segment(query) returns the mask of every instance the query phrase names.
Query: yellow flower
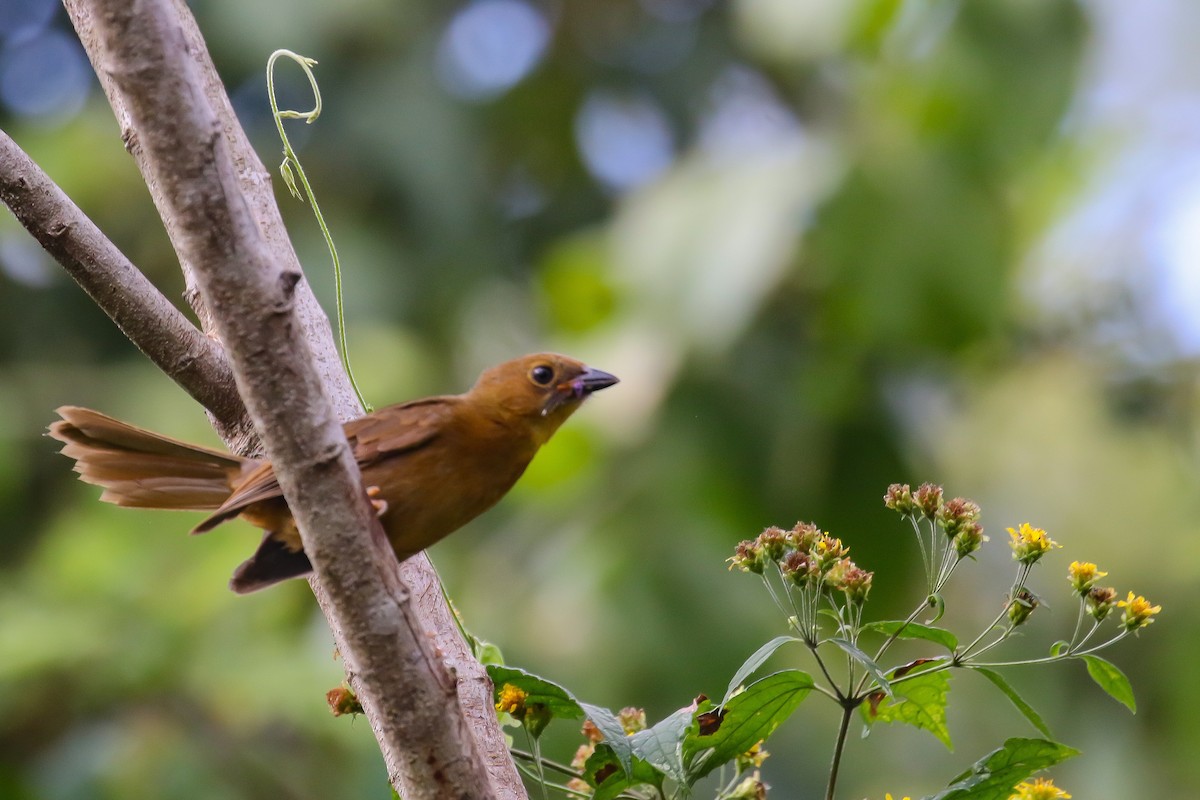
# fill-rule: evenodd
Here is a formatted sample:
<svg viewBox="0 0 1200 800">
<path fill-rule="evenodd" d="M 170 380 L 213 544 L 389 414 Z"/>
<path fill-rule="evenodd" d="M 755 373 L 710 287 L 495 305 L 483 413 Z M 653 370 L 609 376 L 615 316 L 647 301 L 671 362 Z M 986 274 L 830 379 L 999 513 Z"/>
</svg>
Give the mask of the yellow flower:
<svg viewBox="0 0 1200 800">
<path fill-rule="evenodd" d="M 735 761 L 739 772 L 744 772 L 761 767 L 763 763 L 771 754 L 762 747 L 762 741 L 761 740 L 744 753 L 737 756 Z"/>
<path fill-rule="evenodd" d="M 1095 563 L 1074 561 L 1068 567 L 1068 578 L 1074 590 L 1080 595 L 1085 595 L 1099 579 L 1108 576 L 1107 572 L 1099 571 Z"/>
<path fill-rule="evenodd" d="M 894 800 L 892 795 L 890 793 L 886 793 L 885 796 L 885 800 Z M 909 796 L 905 796 L 902 800 L 910 800 Z"/>
<path fill-rule="evenodd" d="M 1071 795 L 1055 786 L 1052 780 L 1039 778 L 1031 782 L 1022 782 L 1015 787 L 1015 791 L 1008 800 L 1069 800 Z"/>
<path fill-rule="evenodd" d="M 1021 523 L 1019 529 L 1007 528 L 1011 540 L 1010 545 L 1013 550 L 1013 558 L 1024 564 L 1031 564 L 1035 562 L 1050 550 L 1061 546 L 1047 535 L 1044 529 L 1036 528 L 1027 523 Z"/>
<path fill-rule="evenodd" d="M 525 711 L 525 704 L 528 694 L 520 688 L 509 683 L 505 683 L 501 689 L 498 699 L 495 705 L 497 712 L 503 713 L 507 712 L 517 719 L 521 719 Z"/>
<path fill-rule="evenodd" d="M 1125 609 L 1121 621 L 1126 630 L 1133 631 L 1149 625 L 1154 621 L 1152 617 L 1161 611 L 1162 606 L 1153 606 L 1142 596 L 1135 596 L 1132 590 L 1125 601 L 1118 601 L 1117 605 Z"/>
</svg>

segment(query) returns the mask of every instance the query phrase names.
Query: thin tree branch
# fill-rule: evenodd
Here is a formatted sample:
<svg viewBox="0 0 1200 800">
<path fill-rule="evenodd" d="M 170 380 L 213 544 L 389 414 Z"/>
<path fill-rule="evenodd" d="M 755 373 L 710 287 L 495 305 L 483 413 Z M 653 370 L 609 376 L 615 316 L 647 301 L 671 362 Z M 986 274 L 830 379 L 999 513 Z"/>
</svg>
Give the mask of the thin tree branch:
<svg viewBox="0 0 1200 800">
<path fill-rule="evenodd" d="M 424 609 L 440 612 L 436 646 L 414 612 L 390 551 L 366 503 L 352 457 L 320 384 L 331 384 L 345 419 L 349 389 L 339 365 L 336 379 L 314 373 L 304 333 L 328 362 L 338 365 L 325 316 L 306 305 L 309 293 L 290 247 L 273 238 L 261 201 L 265 181 L 255 182 L 243 165 L 257 162 L 236 125 L 191 16 L 180 0 L 129 4 L 115 0 L 67 0 L 66 4 L 121 123 L 127 145 L 138 161 L 184 265 L 215 314 L 214 327 L 226 342 L 242 394 L 261 430 L 327 596 L 323 601 L 353 682 L 381 745 L 394 782 L 406 797 L 523 797 L 491 711 L 485 676 L 474 661 L 475 676 L 457 682 L 438 656 L 466 651 L 441 598 L 421 588 L 416 594 Z M 493 778 L 481 768 L 472 733 L 486 740 L 494 728 L 502 757 L 486 747 Z M 470 729 L 456 700 L 456 688 L 475 699 Z M 432 575 L 421 558 L 406 563 L 405 574 Z M 268 212 L 279 218 L 266 186 Z M 213 89 L 223 102 L 212 104 Z"/>
<path fill-rule="evenodd" d="M 148 358 L 210 412 L 217 428 L 227 440 L 254 435 L 224 352 L 217 343 L 203 334 L 153 285 L 7 134 L 0 130 L 0 199 L 21 223 Z"/>
</svg>

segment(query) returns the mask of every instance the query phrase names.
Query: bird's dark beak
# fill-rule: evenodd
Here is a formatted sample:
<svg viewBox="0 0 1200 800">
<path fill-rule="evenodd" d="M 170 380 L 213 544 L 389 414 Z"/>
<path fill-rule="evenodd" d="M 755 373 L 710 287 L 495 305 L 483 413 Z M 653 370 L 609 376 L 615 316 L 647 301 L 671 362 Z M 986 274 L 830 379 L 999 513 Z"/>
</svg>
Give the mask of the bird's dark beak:
<svg viewBox="0 0 1200 800">
<path fill-rule="evenodd" d="M 593 368 L 587 367 L 573 383 L 577 385 L 580 394 L 588 394 L 612 386 L 620 381 L 617 377 L 609 373 Z"/>
<path fill-rule="evenodd" d="M 586 366 L 583 371 L 573 379 L 557 385 L 555 392 L 551 393 L 541 412 L 542 416 L 546 416 L 559 407 L 571 401 L 580 402 L 588 395 L 617 383 L 619 379 L 612 374 Z"/>
</svg>

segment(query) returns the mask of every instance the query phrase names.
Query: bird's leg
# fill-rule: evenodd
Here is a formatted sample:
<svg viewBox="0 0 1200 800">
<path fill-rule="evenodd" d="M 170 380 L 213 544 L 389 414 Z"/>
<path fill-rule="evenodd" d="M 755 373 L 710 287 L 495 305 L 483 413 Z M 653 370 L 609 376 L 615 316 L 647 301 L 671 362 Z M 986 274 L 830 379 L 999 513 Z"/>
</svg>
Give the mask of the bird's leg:
<svg viewBox="0 0 1200 800">
<path fill-rule="evenodd" d="M 381 517 L 387 512 L 389 505 L 386 500 L 379 498 L 381 491 L 380 487 L 376 485 L 366 486 L 366 492 L 370 500 L 371 505 L 375 509 L 377 517 Z"/>
</svg>

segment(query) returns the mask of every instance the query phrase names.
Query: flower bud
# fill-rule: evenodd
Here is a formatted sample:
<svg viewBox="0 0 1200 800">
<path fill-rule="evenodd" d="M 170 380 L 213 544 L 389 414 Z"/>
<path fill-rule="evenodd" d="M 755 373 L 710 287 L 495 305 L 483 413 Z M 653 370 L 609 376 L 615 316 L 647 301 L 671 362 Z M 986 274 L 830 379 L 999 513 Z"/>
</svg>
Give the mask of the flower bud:
<svg viewBox="0 0 1200 800">
<path fill-rule="evenodd" d="M 943 487 L 930 483 L 923 483 L 914 494 L 913 499 L 920 511 L 929 519 L 934 519 L 937 515 L 943 500 Z"/>
<path fill-rule="evenodd" d="M 952 543 L 960 560 L 975 553 L 990 538 L 983 534 L 983 527 L 977 520 L 965 524 L 962 528 L 953 538 Z"/>
<path fill-rule="evenodd" d="M 848 602 L 855 605 L 860 605 L 865 601 L 870 590 L 873 578 L 873 573 L 862 569 L 849 559 L 844 558 L 834 565 L 829 574 L 832 585 L 845 593 Z"/>
<path fill-rule="evenodd" d="M 1110 613 L 1116 605 L 1117 592 L 1113 587 L 1092 587 L 1085 596 L 1085 607 L 1089 614 L 1098 621 L 1103 621 Z"/>
<path fill-rule="evenodd" d="M 890 485 L 884 496 L 884 503 L 887 508 L 895 511 L 905 518 L 915 517 L 919 509 L 914 499 L 911 489 L 908 484 L 896 484 Z"/>
<path fill-rule="evenodd" d="M 727 560 L 730 564 L 729 569 L 738 569 L 743 572 L 748 572 L 761 575 L 764 571 L 766 560 L 762 549 L 756 540 L 744 540 L 736 546 L 735 555 Z"/>
<path fill-rule="evenodd" d="M 766 800 L 768 788 L 760 779 L 760 774 L 756 771 L 750 776 L 744 779 L 731 793 L 724 796 L 728 800 Z"/>
<path fill-rule="evenodd" d="M 626 735 L 631 735 L 647 728 L 646 713 L 644 709 L 632 707 L 625 707 L 619 712 L 617 716 Z"/>
<path fill-rule="evenodd" d="M 789 552 L 780 566 L 783 575 L 798 585 L 802 585 L 808 582 L 816 572 L 816 566 L 807 553 L 793 550 Z"/>
<path fill-rule="evenodd" d="M 1033 592 L 1023 587 L 1010 604 L 1008 610 L 1008 617 L 1013 627 L 1023 624 L 1034 610 L 1040 605 L 1040 600 Z"/>
<path fill-rule="evenodd" d="M 977 504 L 967 498 L 957 497 L 942 504 L 936 514 L 936 520 L 949 538 L 953 538 L 969 525 L 977 521 L 981 515 L 981 509 Z"/>
<path fill-rule="evenodd" d="M 778 561 L 782 559 L 788 543 L 786 533 L 780 528 L 773 526 L 767 528 L 757 537 L 757 541 L 767 560 Z"/>
<path fill-rule="evenodd" d="M 820 539 L 823 534 L 815 524 L 806 522 L 797 522 L 793 529 L 787 533 L 787 543 L 793 548 L 801 552 L 808 552 L 816 541 Z"/>
<path fill-rule="evenodd" d="M 809 551 L 809 555 L 816 563 L 818 570 L 822 573 L 828 572 L 835 563 L 847 555 L 849 548 L 843 545 L 840 539 L 831 537 L 826 534 L 822 534 Z"/>
</svg>

